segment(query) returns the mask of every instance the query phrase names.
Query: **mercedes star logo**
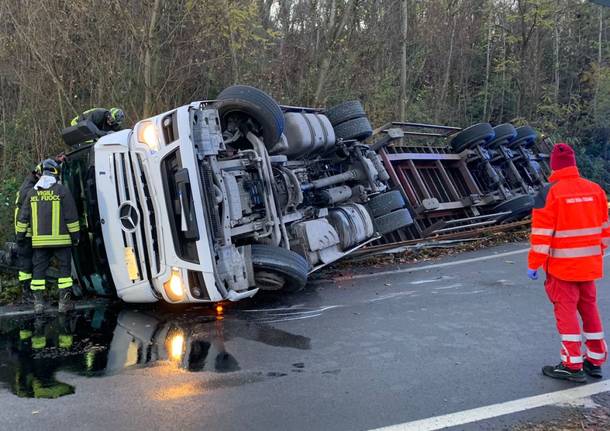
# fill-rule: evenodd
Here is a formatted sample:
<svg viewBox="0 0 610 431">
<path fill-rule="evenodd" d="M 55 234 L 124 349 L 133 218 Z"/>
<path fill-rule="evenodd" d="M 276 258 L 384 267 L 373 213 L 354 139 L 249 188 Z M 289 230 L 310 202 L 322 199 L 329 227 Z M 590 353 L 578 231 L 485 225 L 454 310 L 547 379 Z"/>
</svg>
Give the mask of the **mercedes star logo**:
<svg viewBox="0 0 610 431">
<path fill-rule="evenodd" d="M 119 214 L 121 226 L 123 230 L 130 233 L 135 231 L 139 223 L 139 213 L 134 203 L 128 201 L 123 203 L 119 208 Z"/>
</svg>

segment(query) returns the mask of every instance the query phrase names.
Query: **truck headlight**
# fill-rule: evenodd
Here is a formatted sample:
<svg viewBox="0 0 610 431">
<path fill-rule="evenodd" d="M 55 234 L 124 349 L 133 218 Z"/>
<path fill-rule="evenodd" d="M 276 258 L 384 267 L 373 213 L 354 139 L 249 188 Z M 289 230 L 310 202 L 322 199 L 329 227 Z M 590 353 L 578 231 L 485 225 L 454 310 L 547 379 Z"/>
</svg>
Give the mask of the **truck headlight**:
<svg viewBox="0 0 610 431">
<path fill-rule="evenodd" d="M 173 301 L 179 301 L 183 299 L 185 295 L 184 284 L 180 270 L 176 268 L 172 268 L 172 272 L 170 278 L 164 284 L 164 289 L 168 297 Z"/>
<path fill-rule="evenodd" d="M 144 121 L 139 124 L 138 130 L 138 141 L 141 143 L 146 145 L 150 150 L 154 152 L 158 151 L 160 146 L 159 141 L 159 137 L 158 132 L 155 126 L 152 122 L 148 121 Z"/>
</svg>

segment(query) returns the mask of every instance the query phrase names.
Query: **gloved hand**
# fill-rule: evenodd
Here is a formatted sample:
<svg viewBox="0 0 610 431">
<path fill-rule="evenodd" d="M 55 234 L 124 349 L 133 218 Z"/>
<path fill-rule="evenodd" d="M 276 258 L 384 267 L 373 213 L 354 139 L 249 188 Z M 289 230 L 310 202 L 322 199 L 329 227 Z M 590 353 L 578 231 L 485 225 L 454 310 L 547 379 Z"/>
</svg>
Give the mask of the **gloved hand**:
<svg viewBox="0 0 610 431">
<path fill-rule="evenodd" d="M 529 269 L 527 271 L 527 275 L 529 279 L 534 280 L 538 280 L 538 272 L 537 270 Z"/>
</svg>

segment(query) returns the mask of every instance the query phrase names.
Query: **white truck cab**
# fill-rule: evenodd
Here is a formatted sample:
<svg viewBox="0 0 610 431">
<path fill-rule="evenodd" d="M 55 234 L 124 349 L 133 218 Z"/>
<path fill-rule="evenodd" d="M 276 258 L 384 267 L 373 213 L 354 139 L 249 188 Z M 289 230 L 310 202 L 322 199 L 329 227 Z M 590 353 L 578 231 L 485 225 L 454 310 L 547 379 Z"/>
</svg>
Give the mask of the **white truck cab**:
<svg viewBox="0 0 610 431">
<path fill-rule="evenodd" d="M 224 90 L 214 102 L 195 102 L 138 122 L 134 128 L 103 136 L 93 144 L 82 145 L 69 154 L 64 176 L 80 207 L 87 239 L 75 253 L 75 270 L 85 289 L 113 291 L 125 302 L 151 302 L 186 303 L 237 300 L 253 296 L 258 290 L 292 291 L 304 288 L 309 273 L 340 258 L 384 234 L 411 224 L 412 218 L 399 191 L 388 191 L 388 175 L 378 155 L 360 141 L 370 135 L 370 125 L 362 112 L 355 120 L 360 126 L 350 128 L 348 136 L 336 137 L 334 125 L 323 112 L 306 108 L 282 107 L 262 91 L 246 86 L 234 86 Z M 339 105 L 332 118 L 345 124 L 353 120 L 354 112 Z"/>
</svg>

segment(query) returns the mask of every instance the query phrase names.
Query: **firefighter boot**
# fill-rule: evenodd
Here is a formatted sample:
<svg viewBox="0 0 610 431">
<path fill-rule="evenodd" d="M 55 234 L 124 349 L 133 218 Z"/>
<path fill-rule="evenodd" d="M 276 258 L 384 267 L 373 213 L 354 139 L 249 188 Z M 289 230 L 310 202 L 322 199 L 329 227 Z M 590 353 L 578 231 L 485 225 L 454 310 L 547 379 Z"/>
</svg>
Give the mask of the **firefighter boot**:
<svg viewBox="0 0 610 431">
<path fill-rule="evenodd" d="M 598 379 L 603 377 L 601 368 L 602 367 L 593 365 L 592 363 L 585 359 L 584 361 L 583 368 L 586 373 L 587 374 L 592 377 Z"/>
<path fill-rule="evenodd" d="M 566 380 L 578 383 L 585 383 L 586 381 L 585 373 L 582 369 L 580 370 L 576 370 L 565 367 L 562 363 L 555 366 L 544 366 L 542 369 L 543 374 L 549 377 L 553 378 Z"/>
<path fill-rule="evenodd" d="M 33 297 L 32 292 L 30 288 L 30 282 L 28 279 L 27 281 L 23 281 L 19 284 L 21 284 L 21 297 L 19 303 L 22 304 L 32 304 L 33 300 Z"/>
<path fill-rule="evenodd" d="M 42 314 L 44 311 L 45 306 L 44 299 L 44 291 L 43 291 L 38 290 L 33 292 L 33 296 L 34 310 L 35 314 Z"/>
<path fill-rule="evenodd" d="M 74 305 L 71 299 L 71 290 L 67 288 L 63 288 L 65 289 L 60 289 L 59 294 L 59 298 L 58 309 L 59 313 L 64 313 L 70 311 L 74 309 Z"/>
</svg>

